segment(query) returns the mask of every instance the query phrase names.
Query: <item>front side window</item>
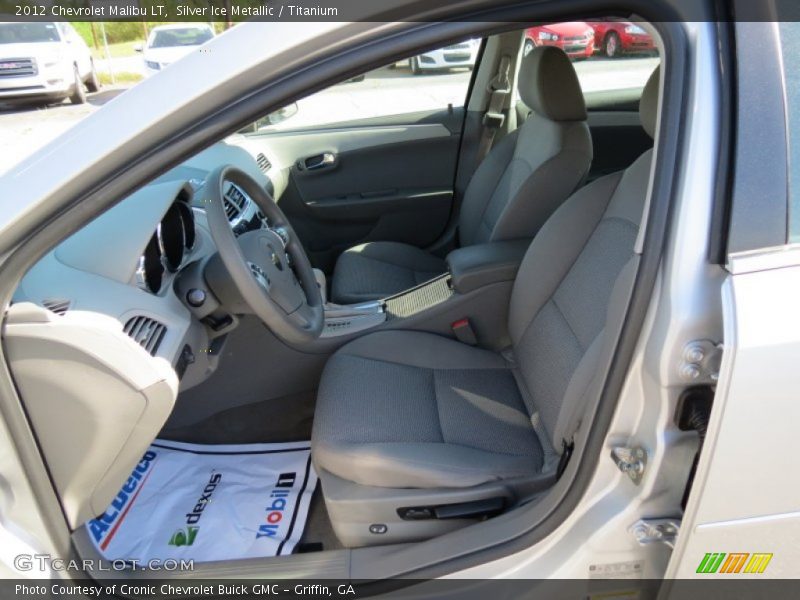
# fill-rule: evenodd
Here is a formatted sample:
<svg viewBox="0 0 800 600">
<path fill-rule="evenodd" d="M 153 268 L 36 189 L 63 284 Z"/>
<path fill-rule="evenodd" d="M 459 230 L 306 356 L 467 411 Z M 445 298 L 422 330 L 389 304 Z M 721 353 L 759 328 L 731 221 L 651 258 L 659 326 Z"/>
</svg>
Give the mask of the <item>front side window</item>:
<svg viewBox="0 0 800 600">
<path fill-rule="evenodd" d="M 261 133 L 318 127 L 334 127 L 340 124 L 365 119 L 463 107 L 481 44 L 481 39 L 469 39 L 416 55 L 371 71 L 311 95 L 259 121 L 252 130 Z"/>
</svg>

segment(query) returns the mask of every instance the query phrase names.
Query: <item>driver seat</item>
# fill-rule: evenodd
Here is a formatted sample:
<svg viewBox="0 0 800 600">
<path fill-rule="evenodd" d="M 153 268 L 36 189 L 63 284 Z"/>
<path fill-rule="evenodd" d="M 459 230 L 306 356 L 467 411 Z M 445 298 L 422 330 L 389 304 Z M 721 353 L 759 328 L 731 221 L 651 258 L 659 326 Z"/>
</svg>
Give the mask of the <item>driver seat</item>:
<svg viewBox="0 0 800 600">
<path fill-rule="evenodd" d="M 312 456 L 321 479 L 326 505 L 339 541 L 350 547 L 424 539 L 502 511 L 520 499 L 543 491 L 554 483 L 559 458 L 580 426 L 588 398 L 597 393 L 623 316 L 638 263 L 634 251 L 647 193 L 652 155 L 650 149 L 626 170 L 600 178 L 573 194 L 548 220 L 530 246 L 520 268 L 510 298 L 508 329 L 513 346 L 502 355 L 429 333 L 410 331 L 383 331 L 364 336 L 342 347 L 326 364 L 320 385 L 312 438 Z M 641 124 L 652 138 L 656 127 L 659 69 L 648 80 L 640 105 Z"/>
</svg>

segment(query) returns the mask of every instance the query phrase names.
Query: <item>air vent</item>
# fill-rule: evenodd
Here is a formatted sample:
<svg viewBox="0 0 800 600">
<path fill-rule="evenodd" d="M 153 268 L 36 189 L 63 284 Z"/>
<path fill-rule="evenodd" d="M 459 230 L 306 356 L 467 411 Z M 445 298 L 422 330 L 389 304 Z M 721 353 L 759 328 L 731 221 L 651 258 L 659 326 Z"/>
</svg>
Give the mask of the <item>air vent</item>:
<svg viewBox="0 0 800 600">
<path fill-rule="evenodd" d="M 151 354 L 155 356 L 162 340 L 166 332 L 166 326 L 155 320 L 144 316 L 136 316 L 128 320 L 124 327 L 124 332 Z"/>
<path fill-rule="evenodd" d="M 70 307 L 71 303 L 71 300 L 50 298 L 50 299 L 43 300 L 42 305 L 49 310 L 55 313 L 60 315 L 64 315 Z"/>
<path fill-rule="evenodd" d="M 235 184 L 230 184 L 224 198 L 224 206 L 227 218 L 232 222 L 236 220 L 242 213 L 246 207 L 248 200 L 242 191 Z"/>
<path fill-rule="evenodd" d="M 256 157 L 256 161 L 260 169 L 265 173 L 270 169 L 272 165 L 268 158 L 262 153 L 258 153 Z"/>
</svg>

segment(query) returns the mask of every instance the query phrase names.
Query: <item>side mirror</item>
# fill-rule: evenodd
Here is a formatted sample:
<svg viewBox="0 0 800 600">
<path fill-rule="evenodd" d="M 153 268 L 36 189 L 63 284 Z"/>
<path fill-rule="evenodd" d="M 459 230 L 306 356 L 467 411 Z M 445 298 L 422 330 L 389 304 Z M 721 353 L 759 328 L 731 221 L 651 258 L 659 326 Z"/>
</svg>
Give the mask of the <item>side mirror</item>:
<svg viewBox="0 0 800 600">
<path fill-rule="evenodd" d="M 297 114 L 299 109 L 297 103 L 295 102 L 280 109 L 254 122 L 239 130 L 240 134 L 256 133 L 260 130 L 282 122 Z"/>
<path fill-rule="evenodd" d="M 144 49 L 143 44 L 135 44 L 133 48 L 135 52 L 140 53 L 142 53 Z"/>
<path fill-rule="evenodd" d="M 292 117 L 298 113 L 299 108 L 296 102 L 294 102 L 266 116 L 266 118 L 271 126 L 282 122 Z"/>
</svg>

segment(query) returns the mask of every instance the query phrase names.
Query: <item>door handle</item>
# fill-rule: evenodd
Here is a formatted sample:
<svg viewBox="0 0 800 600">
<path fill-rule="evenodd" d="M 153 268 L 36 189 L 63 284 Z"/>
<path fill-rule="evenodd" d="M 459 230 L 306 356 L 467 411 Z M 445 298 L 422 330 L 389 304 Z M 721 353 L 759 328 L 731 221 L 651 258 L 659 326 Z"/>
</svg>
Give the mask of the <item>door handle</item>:
<svg viewBox="0 0 800 600">
<path fill-rule="evenodd" d="M 304 159 L 298 163 L 299 170 L 314 171 L 333 167 L 336 163 L 336 155 L 332 152 L 325 152 Z"/>
</svg>

